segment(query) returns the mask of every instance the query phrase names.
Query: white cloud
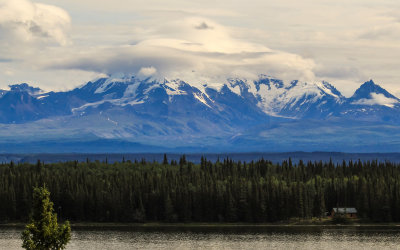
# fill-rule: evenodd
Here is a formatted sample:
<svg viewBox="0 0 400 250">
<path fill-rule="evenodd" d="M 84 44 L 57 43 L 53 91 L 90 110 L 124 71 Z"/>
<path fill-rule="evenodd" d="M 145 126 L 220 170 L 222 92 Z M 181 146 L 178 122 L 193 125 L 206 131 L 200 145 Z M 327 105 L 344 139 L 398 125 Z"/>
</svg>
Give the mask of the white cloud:
<svg viewBox="0 0 400 250">
<path fill-rule="evenodd" d="M 139 76 L 148 77 L 153 75 L 157 72 L 156 68 L 155 68 L 151 66 L 152 67 L 143 67 L 139 70 L 138 74 Z"/>
<path fill-rule="evenodd" d="M 68 41 L 66 33 L 70 25 L 71 20 L 67 12 L 60 8 L 50 5 L 37 3 L 27 0 L 0 0 L 0 35 L 0 42 L 14 43 L 35 42 L 53 42 L 64 45 Z"/>
<path fill-rule="evenodd" d="M 80 69 L 110 74 L 119 73 L 148 73 L 157 77 L 178 78 L 196 83 L 219 81 L 224 81 L 229 77 L 246 77 L 255 78 L 258 74 L 266 73 L 278 76 L 286 80 L 298 79 L 303 80 L 314 80 L 313 68 L 315 63 L 310 59 L 306 59 L 296 54 L 271 49 L 262 44 L 254 43 L 234 37 L 232 28 L 227 27 L 207 18 L 199 17 L 195 18 L 187 18 L 183 20 L 173 20 L 148 29 L 142 28 L 143 33 L 136 33 L 137 37 L 143 38 L 132 45 L 103 48 L 94 48 L 90 51 L 76 54 L 70 54 L 67 58 L 63 58 L 50 62 L 50 67 L 60 69 Z M 153 68 L 148 68 L 150 64 Z"/>
<path fill-rule="evenodd" d="M 383 94 L 371 93 L 371 98 L 369 99 L 361 99 L 354 102 L 352 102 L 352 104 L 359 105 L 383 105 L 389 107 L 394 107 L 394 104 L 399 104 L 399 101 L 395 99 L 384 96 Z"/>
</svg>

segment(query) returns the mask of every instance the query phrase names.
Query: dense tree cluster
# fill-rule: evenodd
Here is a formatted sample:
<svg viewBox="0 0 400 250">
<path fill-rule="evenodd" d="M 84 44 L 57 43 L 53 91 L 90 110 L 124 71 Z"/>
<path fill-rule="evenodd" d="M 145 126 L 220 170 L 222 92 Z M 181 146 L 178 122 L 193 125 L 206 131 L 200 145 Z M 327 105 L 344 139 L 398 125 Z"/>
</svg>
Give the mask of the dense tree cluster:
<svg viewBox="0 0 400 250">
<path fill-rule="evenodd" d="M 39 161 L 35 164 L 16 164 L 12 163 L 0 165 L 0 221 L 23 221 L 28 219 L 32 206 L 32 188 L 45 185 L 50 191 L 55 210 L 61 218 L 75 221 L 108 222 L 134 222 L 155 221 L 178 222 L 271 222 L 295 218 L 323 217 L 326 212 L 337 206 L 357 207 L 360 217 L 378 221 L 400 221 L 400 165 L 387 162 L 344 162 L 340 164 L 313 162 L 293 164 L 290 159 L 277 165 L 265 160 L 247 163 L 237 162 L 227 159 L 213 163 L 203 158 L 200 165 L 187 162 L 184 156 L 178 161 L 169 162 L 165 156 L 163 163 L 140 161 L 126 161 L 110 164 L 106 162 L 71 162 L 51 164 L 45 164 Z"/>
</svg>

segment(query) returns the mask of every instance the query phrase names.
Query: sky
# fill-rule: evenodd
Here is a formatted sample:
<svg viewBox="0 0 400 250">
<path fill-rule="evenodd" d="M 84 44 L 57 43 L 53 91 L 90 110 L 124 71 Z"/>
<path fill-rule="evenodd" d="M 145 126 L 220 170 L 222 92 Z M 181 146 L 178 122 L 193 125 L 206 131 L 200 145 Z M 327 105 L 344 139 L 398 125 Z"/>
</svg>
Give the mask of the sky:
<svg viewBox="0 0 400 250">
<path fill-rule="evenodd" d="M 304 0 L 300 1 L 288 0 L 273 1 L 269 0 L 204 0 L 200 1 L 164 0 L 115 0 L 111 1 L 95 0 L 0 0 L 0 88 L 6 89 L 9 84 L 25 82 L 46 90 L 69 90 L 88 81 L 106 74 L 134 74 L 140 77 L 175 78 L 198 83 L 219 83 L 230 77 L 254 79 L 261 73 L 289 81 L 296 79 L 309 82 L 326 80 L 334 85 L 346 96 L 350 96 L 362 83 L 371 79 L 400 98 L 400 0 Z"/>
</svg>

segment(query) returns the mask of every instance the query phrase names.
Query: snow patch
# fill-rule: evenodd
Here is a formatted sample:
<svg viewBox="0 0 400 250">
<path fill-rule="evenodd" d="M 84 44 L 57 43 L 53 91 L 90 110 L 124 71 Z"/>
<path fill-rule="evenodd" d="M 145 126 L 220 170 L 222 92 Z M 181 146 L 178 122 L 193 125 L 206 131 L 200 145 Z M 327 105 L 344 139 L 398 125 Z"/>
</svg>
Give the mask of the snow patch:
<svg viewBox="0 0 400 250">
<path fill-rule="evenodd" d="M 135 97 L 136 95 L 136 91 L 139 86 L 139 82 L 135 82 L 135 83 L 128 85 L 128 86 L 125 91 L 124 93 L 124 97 Z"/>
<path fill-rule="evenodd" d="M 158 84 L 154 84 L 152 85 L 143 92 L 143 93 L 147 95 L 147 94 L 153 90 L 153 89 L 160 88 L 160 85 Z"/>
<path fill-rule="evenodd" d="M 195 93 L 193 93 L 193 96 L 202 103 L 208 107 L 210 108 L 212 107 L 208 104 L 203 95 L 198 95 Z"/>
<path fill-rule="evenodd" d="M 121 104 L 121 106 L 132 105 L 130 106 L 141 104 L 145 103 L 144 102 L 143 100 L 139 101 L 135 100 L 134 101 L 130 101 L 126 103 Z"/>
<path fill-rule="evenodd" d="M 132 98 L 120 98 L 122 99 L 104 100 L 100 101 L 91 103 L 87 103 L 77 108 L 74 108 L 71 110 L 73 114 L 74 113 L 82 111 L 89 107 L 93 107 L 96 108 L 100 105 L 105 103 L 106 102 L 110 103 L 117 106 L 121 106 L 123 107 L 128 105 L 132 105 L 130 106 L 141 104 L 145 102 L 142 100 L 132 100 Z"/>
<path fill-rule="evenodd" d="M 42 95 L 37 97 L 38 100 L 41 99 L 48 97 L 50 95 Z"/>
<path fill-rule="evenodd" d="M 95 93 L 97 94 L 102 93 L 113 87 L 116 83 L 128 83 L 133 82 L 134 78 L 134 76 L 132 75 L 118 74 L 114 74 L 116 75 L 111 75 L 100 87 L 96 89 Z"/>
<path fill-rule="evenodd" d="M 168 95 L 187 95 L 187 93 L 186 92 L 179 89 L 179 87 L 183 85 L 184 83 L 179 80 L 174 80 L 170 81 L 166 80 L 164 84 L 166 86 L 164 87 Z"/>
<path fill-rule="evenodd" d="M 333 96 L 334 97 L 339 99 L 340 97 L 332 92 L 330 88 L 327 87 L 327 86 L 320 82 L 316 83 L 316 85 L 323 91 L 329 95 Z"/>
</svg>

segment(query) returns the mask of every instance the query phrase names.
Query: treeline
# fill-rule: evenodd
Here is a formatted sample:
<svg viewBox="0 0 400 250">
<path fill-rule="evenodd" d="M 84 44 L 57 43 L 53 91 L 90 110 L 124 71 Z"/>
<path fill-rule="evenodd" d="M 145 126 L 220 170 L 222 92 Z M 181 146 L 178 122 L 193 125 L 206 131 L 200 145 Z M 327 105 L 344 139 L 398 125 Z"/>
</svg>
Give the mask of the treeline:
<svg viewBox="0 0 400 250">
<path fill-rule="evenodd" d="M 16 164 L 12 163 L 0 165 L 0 222 L 26 221 L 30 214 L 33 187 L 45 185 L 50 191 L 55 210 L 61 218 L 74 221 L 101 222 L 139 222 L 154 221 L 179 222 L 272 222 L 296 218 L 324 217 L 325 213 L 338 205 L 357 208 L 359 217 L 377 221 L 400 221 L 400 165 L 388 162 L 344 162 L 340 164 L 313 162 L 293 164 L 290 159 L 279 164 L 273 164 L 269 161 L 263 160 L 247 163 L 237 162 L 227 159 L 213 163 L 203 158 L 200 165 L 187 162 L 184 156 L 178 161 L 169 162 L 166 156 L 163 163 L 140 161 L 126 161 L 110 164 L 106 162 L 71 162 L 51 164 L 44 164 L 40 161 L 36 164 Z"/>
</svg>

